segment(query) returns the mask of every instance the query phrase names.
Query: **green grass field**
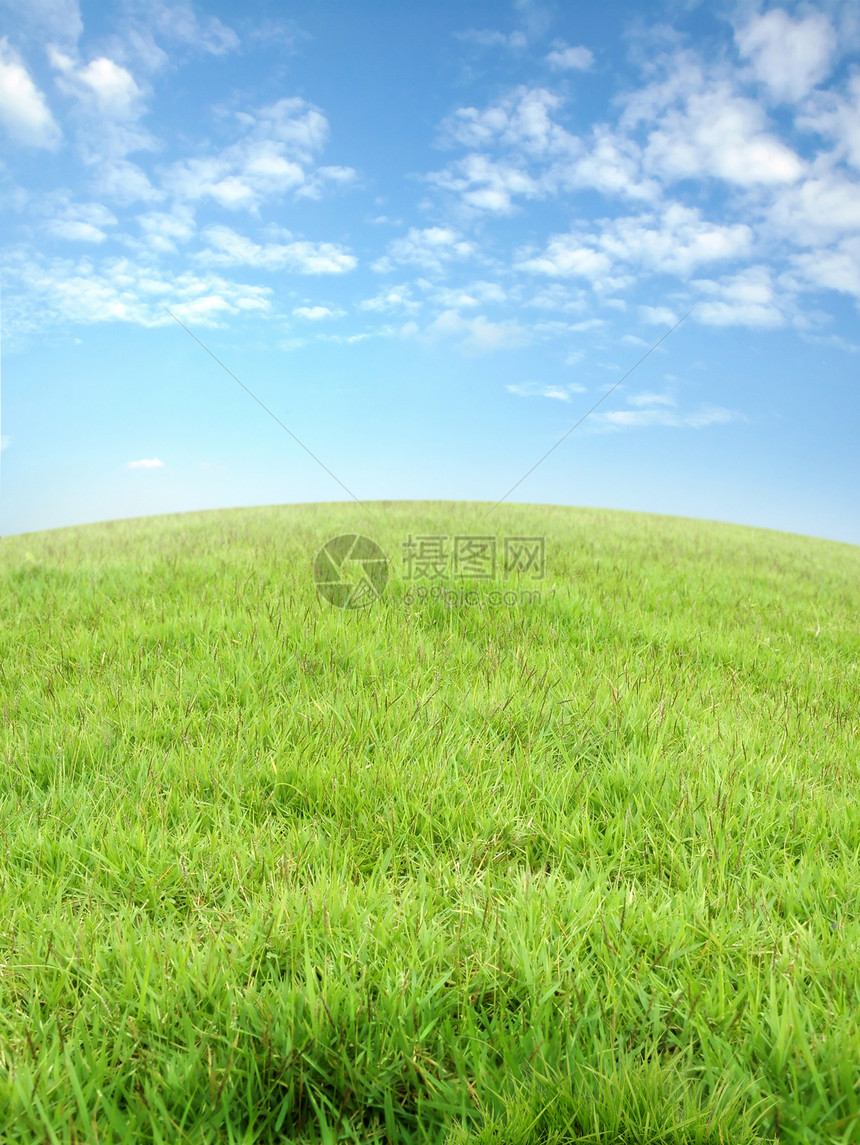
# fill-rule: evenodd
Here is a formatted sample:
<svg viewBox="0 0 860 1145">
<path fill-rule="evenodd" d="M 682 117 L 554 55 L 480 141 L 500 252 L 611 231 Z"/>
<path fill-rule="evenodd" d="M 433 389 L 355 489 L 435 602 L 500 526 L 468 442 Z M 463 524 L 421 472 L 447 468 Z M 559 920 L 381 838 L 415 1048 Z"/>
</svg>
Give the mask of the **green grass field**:
<svg viewBox="0 0 860 1145">
<path fill-rule="evenodd" d="M 4 1142 L 248 1142 L 285 1141 L 700 1143 L 860 1142 L 860 548 L 801 537 L 673 518 L 545 506 L 483 506 L 435 503 L 374 503 L 374 521 L 346 503 L 165 516 L 7 538 L 0 543 L 2 758 L 0 785 L 0 1138 Z M 470 580 L 471 599 L 418 598 L 400 563 L 407 535 L 545 535 L 547 576 Z M 312 559 L 329 537 L 354 530 L 374 538 L 393 559 L 383 598 L 362 611 L 333 608 L 315 590 Z M 494 604 L 490 589 L 541 591 L 541 598 Z"/>
</svg>

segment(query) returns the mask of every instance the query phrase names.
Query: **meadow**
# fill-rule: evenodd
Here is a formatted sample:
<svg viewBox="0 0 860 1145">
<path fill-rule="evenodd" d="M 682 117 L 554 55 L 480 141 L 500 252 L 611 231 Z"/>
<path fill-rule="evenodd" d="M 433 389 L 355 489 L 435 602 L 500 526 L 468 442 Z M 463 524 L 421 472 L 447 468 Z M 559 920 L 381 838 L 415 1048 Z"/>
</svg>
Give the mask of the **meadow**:
<svg viewBox="0 0 860 1145">
<path fill-rule="evenodd" d="M 828 1145 L 860 1141 L 860 548 L 763 530 L 649 515 L 545 506 L 377 502 L 370 518 L 349 503 L 241 509 L 140 519 L 5 538 L 0 546 L 0 1139 L 6 1143 L 368 1141 L 451 1145 L 793 1143 Z M 495 580 L 466 579 L 467 595 L 417 594 L 400 560 L 408 536 L 545 536 L 546 576 L 497 570 Z M 383 595 L 364 609 L 335 608 L 316 591 L 313 557 L 332 536 L 366 533 L 392 557 Z"/>
</svg>

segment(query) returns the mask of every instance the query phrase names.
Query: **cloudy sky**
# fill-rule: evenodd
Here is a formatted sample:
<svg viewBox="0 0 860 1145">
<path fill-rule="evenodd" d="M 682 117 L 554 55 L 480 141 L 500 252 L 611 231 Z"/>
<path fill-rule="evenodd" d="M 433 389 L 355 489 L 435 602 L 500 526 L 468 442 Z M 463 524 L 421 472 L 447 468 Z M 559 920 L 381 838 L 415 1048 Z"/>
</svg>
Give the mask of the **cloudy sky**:
<svg viewBox="0 0 860 1145">
<path fill-rule="evenodd" d="M 860 543 L 860 21 L 854 4 L 586 3 L 534 0 L 228 2 L 0 0 L 0 282 L 2 286 L 2 534 L 122 517 L 227 506 L 348 499 L 452 498 L 496 502 L 600 400 L 601 405 L 510 494 L 510 500 L 610 507 L 740 522 Z M 693 307 L 687 318 L 619 386 L 615 384 Z"/>
</svg>

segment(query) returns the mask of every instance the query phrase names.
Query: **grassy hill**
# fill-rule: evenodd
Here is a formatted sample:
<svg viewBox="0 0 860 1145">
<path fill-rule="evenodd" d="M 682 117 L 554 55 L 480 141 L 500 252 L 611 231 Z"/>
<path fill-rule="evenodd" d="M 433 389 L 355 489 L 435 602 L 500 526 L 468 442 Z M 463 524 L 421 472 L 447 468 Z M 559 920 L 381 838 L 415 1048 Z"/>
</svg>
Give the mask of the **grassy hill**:
<svg viewBox="0 0 860 1145">
<path fill-rule="evenodd" d="M 4 539 L 0 545 L 0 1137 L 5 1142 L 473 1141 L 477 1142 L 860 1142 L 860 715 L 860 548 L 801 537 L 673 518 L 546 506 L 373 503 L 371 520 L 350 504 L 273 507 L 148 518 Z M 392 559 L 382 594 L 362 609 L 334 607 L 316 591 L 314 557 L 333 536 L 366 534 Z M 474 562 L 466 579 L 413 580 L 402 556 L 445 558 L 438 537 L 496 537 L 497 570 L 486 580 L 487 542 L 459 545 Z M 376 566 L 343 566 L 344 583 L 380 589 Z M 538 546 L 509 538 L 545 538 L 545 577 L 536 578 Z"/>
</svg>

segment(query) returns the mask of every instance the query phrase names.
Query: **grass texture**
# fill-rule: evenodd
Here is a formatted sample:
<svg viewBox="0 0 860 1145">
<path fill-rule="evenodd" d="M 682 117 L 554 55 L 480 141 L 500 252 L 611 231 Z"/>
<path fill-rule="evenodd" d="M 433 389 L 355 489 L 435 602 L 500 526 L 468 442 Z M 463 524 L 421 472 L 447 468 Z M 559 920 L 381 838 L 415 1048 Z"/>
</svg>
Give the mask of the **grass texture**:
<svg viewBox="0 0 860 1145">
<path fill-rule="evenodd" d="M 820 1145 L 860 1141 L 860 548 L 796 536 L 682 519 L 555 507 L 376 502 L 371 520 L 348 503 L 245 509 L 123 521 L 4 539 L 0 545 L 0 1137 L 4 1143 L 336 1142 L 688 1145 L 776 1141 Z M 495 588 L 541 590 L 541 599 L 499 604 L 488 581 L 468 581 L 471 597 L 416 596 L 399 557 L 409 535 L 545 535 L 546 579 L 499 575 Z M 354 530 L 374 538 L 393 559 L 384 596 L 366 610 L 335 609 L 316 593 L 312 560 L 329 537 Z"/>
</svg>

